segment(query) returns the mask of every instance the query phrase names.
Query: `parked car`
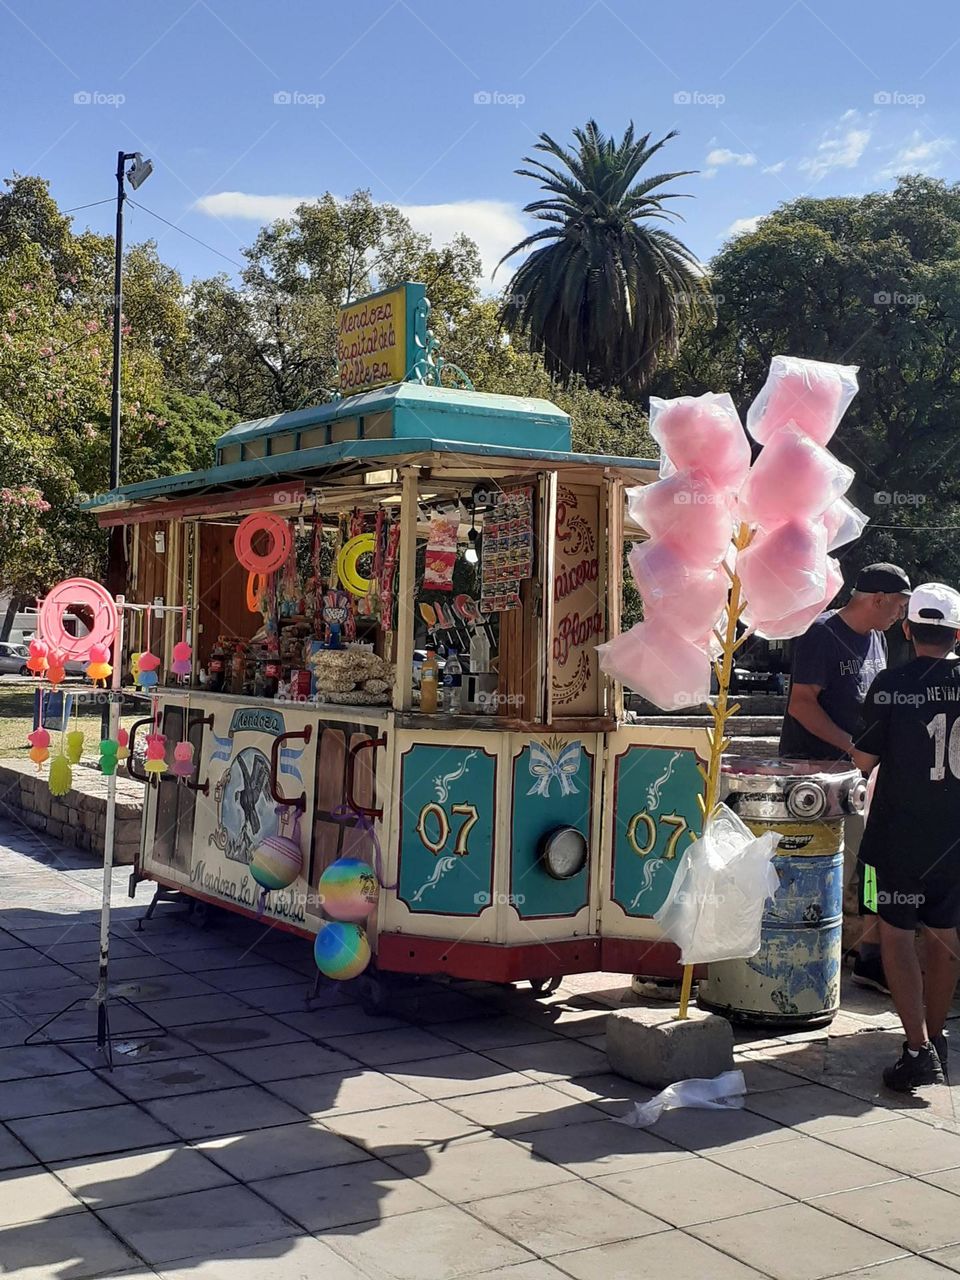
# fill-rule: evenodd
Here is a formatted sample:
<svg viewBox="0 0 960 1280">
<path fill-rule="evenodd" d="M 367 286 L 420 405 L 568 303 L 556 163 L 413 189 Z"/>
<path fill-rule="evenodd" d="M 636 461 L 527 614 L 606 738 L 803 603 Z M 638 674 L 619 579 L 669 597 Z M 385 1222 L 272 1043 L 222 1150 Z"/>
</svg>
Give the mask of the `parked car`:
<svg viewBox="0 0 960 1280">
<path fill-rule="evenodd" d="M 26 661 L 29 655 L 29 651 L 25 645 L 7 642 L 0 642 L 0 674 L 14 674 L 27 675 L 31 674 L 26 666 Z"/>
</svg>

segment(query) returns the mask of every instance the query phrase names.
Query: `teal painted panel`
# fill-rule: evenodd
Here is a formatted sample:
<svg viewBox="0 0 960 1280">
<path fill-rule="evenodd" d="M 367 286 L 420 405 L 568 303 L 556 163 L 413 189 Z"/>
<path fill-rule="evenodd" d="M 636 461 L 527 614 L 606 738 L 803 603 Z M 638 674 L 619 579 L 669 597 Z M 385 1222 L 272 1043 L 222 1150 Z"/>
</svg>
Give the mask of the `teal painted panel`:
<svg viewBox="0 0 960 1280">
<path fill-rule="evenodd" d="M 496 811 L 496 757 L 477 747 L 414 745 L 402 755 L 400 788 L 403 799 L 399 840 L 399 878 L 397 896 L 413 913 L 477 917 L 492 901 L 493 884 L 494 838 Z"/>
<path fill-rule="evenodd" d="M 700 831 L 700 814 L 697 798 L 703 787 L 698 768 L 698 758 L 694 749 L 633 744 L 614 761 L 614 816 L 612 881 L 611 898 L 630 916 L 650 916 L 663 904 L 680 858 Z"/>
<path fill-rule="evenodd" d="M 561 826 L 576 827 L 590 843 L 590 824 L 595 772 L 594 758 L 577 739 L 557 745 L 540 742 L 529 743 L 514 760 L 512 777 L 513 797 L 511 824 L 511 902 L 521 919 L 573 916 L 588 904 L 590 852 L 584 870 L 566 880 L 555 879 L 544 869 L 539 856 L 539 847 L 544 837 Z"/>
<path fill-rule="evenodd" d="M 394 434 L 397 439 L 418 437 L 427 434 L 442 440 L 502 447 L 520 447 L 538 450 L 569 452 L 571 444 L 570 420 L 564 415 L 550 416 L 523 412 L 519 405 L 493 413 L 479 411 L 465 402 L 462 406 L 416 404 L 410 405 L 398 400 L 394 416 Z"/>
</svg>

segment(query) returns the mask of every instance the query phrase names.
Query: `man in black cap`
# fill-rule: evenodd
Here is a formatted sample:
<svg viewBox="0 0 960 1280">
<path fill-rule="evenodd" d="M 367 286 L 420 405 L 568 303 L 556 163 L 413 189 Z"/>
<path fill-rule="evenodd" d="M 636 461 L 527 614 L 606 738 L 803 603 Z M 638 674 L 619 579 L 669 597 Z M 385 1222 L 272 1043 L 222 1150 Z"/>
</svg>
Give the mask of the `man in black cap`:
<svg viewBox="0 0 960 1280">
<path fill-rule="evenodd" d="M 795 643 L 789 702 L 780 737 L 779 752 L 782 757 L 821 761 L 849 759 L 864 700 L 874 678 L 887 667 L 887 646 L 883 633 L 904 617 L 910 591 L 909 578 L 899 566 L 879 562 L 863 568 L 857 576 L 849 602 L 843 608 L 823 613 Z M 888 990 L 882 967 L 878 937 L 874 921 L 862 932 L 853 980 L 884 992 Z M 863 824 L 858 815 L 851 815 L 844 825 L 847 879 L 856 867 Z M 866 913 L 861 894 L 861 911 Z"/>
<path fill-rule="evenodd" d="M 883 962 L 906 1039 L 900 1059 L 882 1073 L 885 1085 L 901 1092 L 942 1081 L 947 1071 L 947 1044 L 945 1027 L 960 970 L 957 928 L 960 923 L 960 837 L 956 820 L 960 811 L 960 661 L 955 648 L 960 628 L 960 593 L 940 583 L 926 583 L 913 591 L 903 632 L 913 644 L 917 657 L 903 666 L 879 675 L 868 692 L 852 755 L 866 775 L 880 764 L 860 855 L 875 869 Z M 915 931 L 924 927 L 924 971 L 915 948 Z"/>
</svg>

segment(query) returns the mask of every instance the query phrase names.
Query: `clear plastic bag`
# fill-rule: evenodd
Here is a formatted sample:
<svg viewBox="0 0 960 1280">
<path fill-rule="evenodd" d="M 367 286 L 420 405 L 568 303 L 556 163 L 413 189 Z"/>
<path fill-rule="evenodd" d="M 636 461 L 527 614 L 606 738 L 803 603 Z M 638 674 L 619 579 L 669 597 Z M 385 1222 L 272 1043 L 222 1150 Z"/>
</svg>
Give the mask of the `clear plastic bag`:
<svg viewBox="0 0 960 1280">
<path fill-rule="evenodd" d="M 661 709 L 670 710 L 703 704 L 710 693 L 711 663 L 709 656 L 702 648 L 678 635 L 662 624 L 652 620 L 637 624 L 628 631 L 597 647 L 601 670 L 624 684 Z"/>
<path fill-rule="evenodd" d="M 626 493 L 629 517 L 653 538 L 665 538 L 678 547 L 688 565 L 707 567 L 716 565 L 722 560 L 731 542 L 733 531 L 733 519 L 728 495 L 716 487 L 703 472 L 679 471 L 652 484 L 629 489 Z"/>
<path fill-rule="evenodd" d="M 827 532 L 827 551 L 832 552 L 858 539 L 869 522 L 869 517 L 857 508 L 844 497 L 840 497 L 824 512 L 823 519 Z"/>
<path fill-rule="evenodd" d="M 770 831 L 757 838 L 730 808 L 721 804 L 705 824 L 703 835 L 687 847 L 664 905 L 653 915 L 664 934 L 680 948 L 683 965 L 746 958 L 755 954 L 760 948 L 762 915 L 766 901 L 775 895 L 780 880 L 772 863 L 781 835 Z"/>
<path fill-rule="evenodd" d="M 650 397 L 649 427 L 669 466 L 661 465 L 661 476 L 666 477 L 676 472 L 698 470 L 706 474 L 713 485 L 728 492 L 736 490 L 743 481 L 750 467 L 751 449 L 732 398 L 726 393 L 706 393 L 698 397 L 685 396 L 667 400 L 656 397 Z"/>
<path fill-rule="evenodd" d="M 633 1111 L 620 1118 L 618 1122 L 630 1127 L 643 1128 L 653 1125 L 665 1111 L 680 1108 L 717 1109 L 742 1109 L 745 1101 L 746 1086 L 742 1070 L 732 1070 L 711 1078 L 694 1078 L 672 1084 L 644 1103 L 635 1103 Z"/>
<path fill-rule="evenodd" d="M 829 607 L 843 586 L 843 578 L 838 561 L 833 557 L 827 556 L 826 587 L 823 598 L 811 605 L 798 609 L 779 618 L 769 620 L 755 619 L 749 609 L 745 610 L 743 617 L 744 622 L 759 637 L 770 640 L 782 640 L 796 637 L 806 632 L 815 619 Z"/>
<path fill-rule="evenodd" d="M 740 517 L 750 524 L 760 524 L 767 528 L 789 519 L 815 518 L 823 514 L 850 486 L 855 473 L 791 422 L 772 435 L 751 470 L 737 498 Z"/>
<path fill-rule="evenodd" d="M 772 528 L 769 532 L 761 530 L 748 547 L 738 554 L 737 570 L 751 619 L 777 620 L 824 599 L 827 585 L 826 531 L 820 521 L 793 520 Z"/>
<path fill-rule="evenodd" d="M 765 445 L 778 429 L 792 421 L 806 434 L 821 445 L 826 445 L 834 434 L 844 413 L 858 391 L 857 366 L 847 366 L 796 357 L 778 355 L 773 357 L 766 382 L 749 408 L 747 415 L 747 428 L 753 438 Z"/>
<path fill-rule="evenodd" d="M 628 556 L 628 562 L 644 604 L 645 618 L 662 623 L 686 639 L 696 641 L 715 626 L 726 604 L 729 590 L 729 579 L 725 571 L 719 567 L 695 568 L 690 566 L 682 552 L 672 541 L 658 539 L 634 545 Z"/>
</svg>

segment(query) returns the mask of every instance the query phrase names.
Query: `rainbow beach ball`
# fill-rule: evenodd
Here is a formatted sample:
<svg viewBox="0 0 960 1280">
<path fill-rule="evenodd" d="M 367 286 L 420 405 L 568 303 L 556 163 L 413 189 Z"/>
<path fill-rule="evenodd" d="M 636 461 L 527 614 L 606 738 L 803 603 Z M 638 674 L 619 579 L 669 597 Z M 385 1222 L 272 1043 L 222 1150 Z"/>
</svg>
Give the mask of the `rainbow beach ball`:
<svg viewBox="0 0 960 1280">
<path fill-rule="evenodd" d="M 317 967 L 326 978 L 337 980 L 348 980 L 356 977 L 365 970 L 371 959 L 371 950 L 364 930 L 354 923 L 334 921 L 323 923 L 320 927 L 315 942 L 314 953 Z"/>
<path fill-rule="evenodd" d="M 335 861 L 322 873 L 318 887 L 323 910 L 332 920 L 359 923 L 366 920 L 375 909 L 379 898 L 379 883 L 371 866 L 363 860 L 350 857 L 344 857 Z"/>
<path fill-rule="evenodd" d="M 303 866 L 303 856 L 299 843 L 288 837 L 277 835 L 272 835 L 264 839 L 254 851 L 249 866 L 250 873 L 254 879 L 263 889 L 268 891 L 286 888 L 294 882 L 300 874 Z"/>
</svg>

